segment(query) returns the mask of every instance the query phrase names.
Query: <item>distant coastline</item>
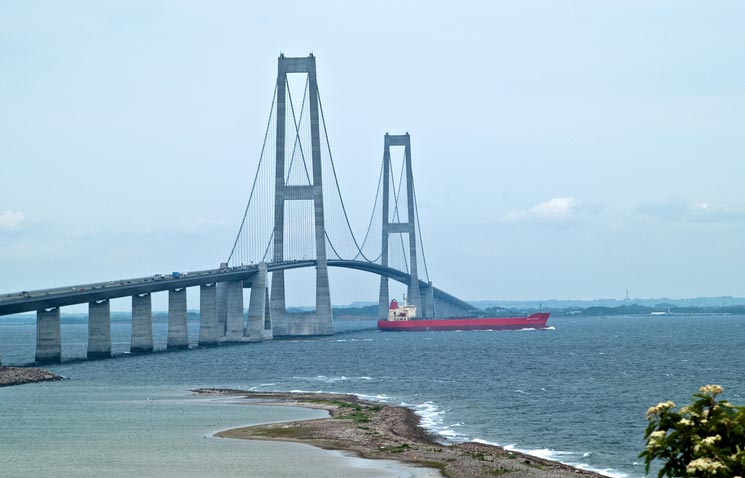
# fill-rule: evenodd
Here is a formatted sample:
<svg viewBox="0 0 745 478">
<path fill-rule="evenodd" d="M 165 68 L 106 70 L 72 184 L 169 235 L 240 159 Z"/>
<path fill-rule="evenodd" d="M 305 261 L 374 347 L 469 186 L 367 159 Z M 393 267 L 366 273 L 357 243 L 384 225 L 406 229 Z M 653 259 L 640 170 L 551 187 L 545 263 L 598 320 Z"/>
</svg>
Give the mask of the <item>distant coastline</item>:
<svg viewBox="0 0 745 478">
<path fill-rule="evenodd" d="M 528 315 L 539 311 L 550 312 L 553 318 L 565 316 L 680 315 L 745 315 L 745 297 L 720 296 L 719 297 L 669 298 L 647 298 L 578 300 L 564 299 L 528 300 L 473 300 L 467 301 L 478 309 L 480 314 L 486 316 L 506 317 Z M 378 304 L 369 302 L 355 302 L 348 305 L 337 305 L 332 307 L 334 320 L 377 320 Z M 0 317 L 0 324 L 17 324 L 36 323 L 36 313 L 24 313 Z M 62 312 L 62 324 L 88 324 L 88 314 L 84 312 Z M 111 323 L 129 323 L 131 319 L 131 311 L 111 311 Z M 152 315 L 153 323 L 167 323 L 168 318 L 167 311 L 156 311 Z M 288 311 L 294 314 L 313 314 L 314 307 L 288 307 Z M 190 309 L 187 313 L 188 320 L 199 321 L 199 310 Z"/>
<path fill-rule="evenodd" d="M 745 305 L 718 307 L 691 307 L 673 306 L 664 303 L 653 306 L 647 306 L 635 304 L 622 305 L 613 307 L 602 306 L 555 308 L 551 307 L 529 308 L 523 308 L 490 307 L 484 310 L 488 314 L 496 316 L 509 316 L 515 314 L 527 314 L 539 311 L 550 312 L 552 317 L 569 316 L 627 316 L 631 315 L 644 316 L 677 315 L 681 316 L 704 315 L 745 315 Z"/>
</svg>

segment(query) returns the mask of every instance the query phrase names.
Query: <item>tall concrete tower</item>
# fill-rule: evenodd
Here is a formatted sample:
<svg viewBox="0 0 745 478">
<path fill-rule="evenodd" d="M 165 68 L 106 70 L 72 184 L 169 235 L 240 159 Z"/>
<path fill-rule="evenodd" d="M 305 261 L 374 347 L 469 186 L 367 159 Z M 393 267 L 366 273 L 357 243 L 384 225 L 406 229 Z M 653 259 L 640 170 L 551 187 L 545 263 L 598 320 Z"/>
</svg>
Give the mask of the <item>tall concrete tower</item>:
<svg viewBox="0 0 745 478">
<path fill-rule="evenodd" d="M 333 323 L 330 296 L 326 249 L 322 180 L 321 150 L 319 120 L 319 107 L 315 58 L 312 54 L 307 57 L 292 58 L 281 55 L 278 60 L 277 92 L 276 139 L 275 216 L 273 243 L 273 262 L 282 262 L 284 258 L 284 235 L 285 201 L 313 201 L 316 256 L 316 310 L 314 315 L 294 316 L 286 312 L 284 271 L 274 271 L 272 277 L 270 306 L 272 316 L 274 337 L 293 336 L 333 335 Z M 308 76 L 309 111 L 311 135 L 312 169 L 312 185 L 286 185 L 285 157 L 286 135 L 285 127 L 286 117 L 287 74 L 304 73 Z"/>
<path fill-rule="evenodd" d="M 382 251 L 381 262 L 383 266 L 388 266 L 389 255 L 388 246 L 390 234 L 408 234 L 409 240 L 409 256 L 410 260 L 409 269 L 411 280 L 408 286 L 408 302 L 417 307 L 417 315 L 421 317 L 426 316 L 427 312 L 422 307 L 417 268 L 417 248 L 413 180 L 413 175 L 411 161 L 410 135 L 407 133 L 403 135 L 391 135 L 386 133 L 384 138 L 383 193 L 382 222 Z M 391 161 L 390 150 L 391 146 L 401 146 L 405 148 L 404 152 L 406 175 L 407 197 L 407 221 L 390 222 L 389 214 L 390 204 L 390 167 Z M 379 301 L 379 317 L 382 321 L 388 317 L 389 295 L 388 278 L 381 276 Z"/>
</svg>

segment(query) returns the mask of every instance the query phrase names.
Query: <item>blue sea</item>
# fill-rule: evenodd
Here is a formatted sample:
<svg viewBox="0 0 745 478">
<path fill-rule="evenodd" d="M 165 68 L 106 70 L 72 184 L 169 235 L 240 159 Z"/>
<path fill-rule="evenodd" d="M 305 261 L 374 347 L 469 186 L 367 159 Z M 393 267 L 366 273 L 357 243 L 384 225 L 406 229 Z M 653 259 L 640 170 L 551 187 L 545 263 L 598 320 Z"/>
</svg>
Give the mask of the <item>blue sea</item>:
<svg viewBox="0 0 745 478">
<path fill-rule="evenodd" d="M 70 379 L 62 383 L 35 384 L 0 389 L 0 419 L 4 435 L 15 437 L 14 447 L 33 447 L 52 436 L 74 434 L 86 416 L 105 422 L 112 400 L 94 400 L 112 393 L 136 397 L 167 395 L 188 397 L 189 390 L 199 387 L 226 387 L 265 391 L 316 391 L 353 393 L 375 400 L 409 406 L 420 414 L 424 425 L 447 441 L 480 440 L 615 476 L 640 477 L 645 473 L 640 458 L 646 408 L 666 399 L 685 404 L 703 384 L 716 383 L 725 387 L 725 397 L 737 404 L 745 404 L 745 375 L 742 371 L 745 346 L 745 317 L 741 316 L 671 316 L 551 317 L 548 330 L 385 333 L 375 330 L 371 321 L 339 321 L 334 337 L 277 341 L 138 356 L 123 355 L 110 360 L 73 360 L 85 355 L 86 324 L 63 324 L 63 354 L 68 362 L 48 368 Z M 0 350 L 4 364 L 33 361 L 35 331 L 32 320 L 0 318 Z M 112 329 L 115 352 L 123 354 L 129 347 L 129 325 L 115 322 Z M 163 407 L 164 416 L 152 415 L 161 428 L 169 426 L 168 414 L 184 413 L 181 407 Z M 31 432 L 19 433 L 18 429 L 29 426 L 22 417 L 48 414 L 49 429 L 44 429 L 45 417 L 38 418 Z M 156 345 L 165 345 L 166 324 L 157 320 L 154 326 Z M 72 414 L 67 420 L 64 412 L 78 402 L 87 404 L 87 415 Z M 221 415 L 214 426 L 232 427 L 231 417 Z M 194 342 L 199 323 L 189 323 Z M 8 444 L 0 443 L 0 454 L 9 453 Z"/>
</svg>

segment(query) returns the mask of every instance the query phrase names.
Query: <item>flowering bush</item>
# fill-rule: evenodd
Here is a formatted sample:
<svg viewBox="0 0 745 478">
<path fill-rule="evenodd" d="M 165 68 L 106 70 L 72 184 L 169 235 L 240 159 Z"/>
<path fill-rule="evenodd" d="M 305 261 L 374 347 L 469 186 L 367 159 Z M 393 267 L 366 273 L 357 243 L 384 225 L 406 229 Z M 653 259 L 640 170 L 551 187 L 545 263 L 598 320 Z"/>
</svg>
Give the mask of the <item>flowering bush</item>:
<svg viewBox="0 0 745 478">
<path fill-rule="evenodd" d="M 657 477 L 736 478 L 745 477 L 745 407 L 737 407 L 724 400 L 718 400 L 717 396 L 724 392 L 720 385 L 707 385 L 700 388 L 700 392 L 693 395 L 694 400 L 692 405 L 675 410 L 675 403 L 668 400 L 648 409 L 647 414 L 648 425 L 645 432 L 646 448 L 639 456 L 644 458 L 647 474 L 653 460 L 657 459 L 664 463 Z"/>
</svg>

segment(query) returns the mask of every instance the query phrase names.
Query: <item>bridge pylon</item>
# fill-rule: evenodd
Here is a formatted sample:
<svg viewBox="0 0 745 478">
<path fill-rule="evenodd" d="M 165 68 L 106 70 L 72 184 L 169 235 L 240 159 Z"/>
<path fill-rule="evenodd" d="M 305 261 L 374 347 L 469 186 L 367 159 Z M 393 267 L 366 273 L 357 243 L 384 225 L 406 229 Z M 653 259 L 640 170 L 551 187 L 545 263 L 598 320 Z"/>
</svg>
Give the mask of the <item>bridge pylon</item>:
<svg viewBox="0 0 745 478">
<path fill-rule="evenodd" d="M 313 201 L 315 251 L 317 264 L 316 271 L 316 309 L 314 315 L 295 316 L 288 314 L 286 309 L 284 271 L 276 271 L 272 273 L 270 305 L 274 337 L 293 336 L 333 335 L 333 323 L 327 262 L 322 181 L 322 166 L 318 94 L 315 57 L 311 54 L 307 57 L 287 57 L 280 55 L 278 62 L 278 72 L 276 90 L 276 145 L 275 206 L 273 238 L 273 262 L 280 262 L 284 261 L 284 245 L 285 201 Z M 287 184 L 285 167 L 287 74 L 306 73 L 308 78 L 308 83 L 312 168 L 312 182 L 308 185 L 293 185 Z"/>
<path fill-rule="evenodd" d="M 414 196 L 413 174 L 411 160 L 411 145 L 409 133 L 401 135 L 393 135 L 386 133 L 384 139 L 383 171 L 382 244 L 381 264 L 387 267 L 389 258 L 389 235 L 394 234 L 407 234 L 409 238 L 409 266 L 410 282 L 408 286 L 408 302 L 417 307 L 417 316 L 424 317 L 431 315 L 431 307 L 422 308 L 422 304 L 417 267 L 417 247 Z M 391 146 L 403 146 L 406 176 L 407 210 L 407 221 L 390 222 L 390 196 Z M 384 320 L 388 318 L 389 298 L 388 278 L 381 275 L 379 301 L 379 319 Z"/>
</svg>

